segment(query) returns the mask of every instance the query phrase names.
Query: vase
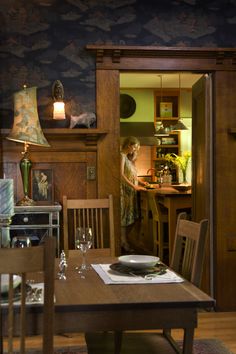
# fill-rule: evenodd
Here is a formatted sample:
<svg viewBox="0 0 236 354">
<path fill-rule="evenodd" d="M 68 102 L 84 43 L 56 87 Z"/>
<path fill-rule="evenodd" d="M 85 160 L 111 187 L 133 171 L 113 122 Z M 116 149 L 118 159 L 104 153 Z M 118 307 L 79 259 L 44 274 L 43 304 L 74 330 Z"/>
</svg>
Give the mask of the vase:
<svg viewBox="0 0 236 354">
<path fill-rule="evenodd" d="M 186 176 L 186 170 L 182 170 L 183 181 L 181 182 L 184 184 L 188 184 Z"/>
</svg>

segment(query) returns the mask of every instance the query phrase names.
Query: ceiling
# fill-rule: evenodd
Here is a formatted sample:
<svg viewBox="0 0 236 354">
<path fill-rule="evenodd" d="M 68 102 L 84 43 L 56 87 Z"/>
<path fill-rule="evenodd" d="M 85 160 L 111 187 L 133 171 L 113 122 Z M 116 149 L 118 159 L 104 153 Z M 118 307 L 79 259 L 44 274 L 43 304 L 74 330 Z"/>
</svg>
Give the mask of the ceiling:
<svg viewBox="0 0 236 354">
<path fill-rule="evenodd" d="M 177 72 L 175 73 L 163 73 L 159 72 L 151 73 L 133 72 L 131 73 L 120 73 L 120 88 L 179 88 L 192 88 L 193 84 L 204 74 L 198 74 L 186 72 L 182 73 Z"/>
</svg>

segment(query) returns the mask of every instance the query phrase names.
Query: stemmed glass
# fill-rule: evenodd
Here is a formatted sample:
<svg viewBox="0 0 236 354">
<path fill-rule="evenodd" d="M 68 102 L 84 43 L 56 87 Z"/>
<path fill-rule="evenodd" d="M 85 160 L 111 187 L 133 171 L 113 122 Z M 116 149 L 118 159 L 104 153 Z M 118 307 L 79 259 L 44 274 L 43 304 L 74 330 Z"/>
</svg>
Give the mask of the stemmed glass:
<svg viewBox="0 0 236 354">
<path fill-rule="evenodd" d="M 11 248 L 17 248 L 30 247 L 31 245 L 30 237 L 26 236 L 16 236 L 14 237 L 13 237 L 11 246 L 13 247 Z"/>
<path fill-rule="evenodd" d="M 87 251 L 91 248 L 92 244 L 93 237 L 92 232 L 92 228 L 86 228 L 78 227 L 76 230 L 75 244 L 76 248 L 80 250 L 82 253 L 82 263 L 80 267 L 76 268 L 77 269 L 79 274 L 82 274 L 89 269 L 91 269 L 91 266 L 87 264 L 86 259 L 86 255 Z"/>
</svg>

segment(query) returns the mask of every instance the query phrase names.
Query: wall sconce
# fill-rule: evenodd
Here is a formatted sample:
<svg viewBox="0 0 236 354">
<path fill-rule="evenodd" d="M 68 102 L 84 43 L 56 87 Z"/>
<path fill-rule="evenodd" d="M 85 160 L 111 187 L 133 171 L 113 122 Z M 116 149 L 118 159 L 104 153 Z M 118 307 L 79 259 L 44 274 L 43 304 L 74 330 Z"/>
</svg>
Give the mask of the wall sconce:
<svg viewBox="0 0 236 354">
<path fill-rule="evenodd" d="M 57 120 L 61 120 L 66 119 L 65 110 L 65 103 L 63 102 L 64 96 L 64 89 L 62 84 L 60 80 L 56 80 L 53 84 L 52 89 L 52 95 L 54 100 L 53 107 L 53 119 Z"/>
<path fill-rule="evenodd" d="M 20 167 L 23 185 L 24 197 L 21 201 L 17 202 L 17 205 L 32 205 L 36 203 L 29 197 L 29 176 L 32 164 L 28 156 L 28 151 L 29 145 L 35 145 L 48 147 L 50 146 L 47 141 L 44 135 L 40 125 L 37 108 L 36 91 L 36 87 L 26 88 L 26 85 L 24 89 L 14 94 L 14 120 L 13 127 L 10 133 L 6 138 L 6 139 L 25 144 L 24 145 L 24 150 L 22 153 L 23 157 L 20 162 Z"/>
</svg>

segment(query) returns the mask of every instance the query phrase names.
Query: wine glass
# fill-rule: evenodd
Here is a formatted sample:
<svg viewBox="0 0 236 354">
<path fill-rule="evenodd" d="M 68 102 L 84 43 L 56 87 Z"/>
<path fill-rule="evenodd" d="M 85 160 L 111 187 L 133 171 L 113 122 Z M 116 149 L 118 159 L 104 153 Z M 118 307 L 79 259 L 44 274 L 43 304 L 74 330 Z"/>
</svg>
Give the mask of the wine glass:
<svg viewBox="0 0 236 354">
<path fill-rule="evenodd" d="M 80 267 L 76 268 L 77 269 L 79 274 L 83 274 L 85 270 L 91 269 L 91 266 L 87 264 L 86 259 L 86 252 L 91 248 L 92 244 L 93 237 L 92 232 L 92 228 L 88 228 L 78 227 L 76 230 L 75 244 L 76 248 L 80 250 L 82 253 L 82 263 Z"/>
<path fill-rule="evenodd" d="M 30 237 L 26 236 L 16 236 L 14 237 L 13 237 L 11 246 L 13 247 L 11 248 L 18 248 L 31 247 L 31 244 Z"/>
</svg>

